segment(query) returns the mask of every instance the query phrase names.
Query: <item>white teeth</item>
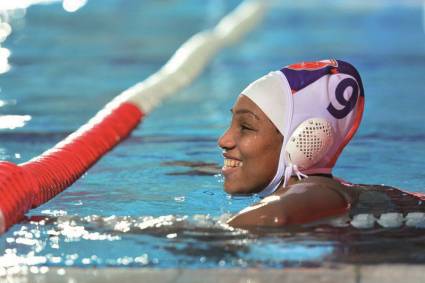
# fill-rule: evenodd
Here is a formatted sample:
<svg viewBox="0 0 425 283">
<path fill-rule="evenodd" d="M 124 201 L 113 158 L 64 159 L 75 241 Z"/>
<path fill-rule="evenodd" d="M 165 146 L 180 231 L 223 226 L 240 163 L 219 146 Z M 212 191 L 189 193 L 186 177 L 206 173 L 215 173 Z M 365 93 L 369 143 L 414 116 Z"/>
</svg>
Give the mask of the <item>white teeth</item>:
<svg viewBox="0 0 425 283">
<path fill-rule="evenodd" d="M 227 167 L 241 167 L 243 163 L 240 161 L 232 159 L 224 159 L 224 166 Z"/>
</svg>

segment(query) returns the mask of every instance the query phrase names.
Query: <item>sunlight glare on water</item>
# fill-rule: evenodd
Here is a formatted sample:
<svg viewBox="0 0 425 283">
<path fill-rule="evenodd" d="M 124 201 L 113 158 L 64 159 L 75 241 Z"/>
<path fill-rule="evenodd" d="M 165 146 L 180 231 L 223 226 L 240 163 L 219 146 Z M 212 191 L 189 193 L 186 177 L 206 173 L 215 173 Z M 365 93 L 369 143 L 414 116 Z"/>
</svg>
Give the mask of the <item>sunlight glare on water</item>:
<svg viewBox="0 0 425 283">
<path fill-rule="evenodd" d="M 25 126 L 27 122 L 31 120 L 31 116 L 29 115 L 0 115 L 0 129 L 13 129 Z"/>
<path fill-rule="evenodd" d="M 65 11 L 70 12 L 75 12 L 84 6 L 87 2 L 87 0 L 63 0 L 63 4 L 62 4 Z"/>
<path fill-rule="evenodd" d="M 10 69 L 9 59 L 10 55 L 10 50 L 1 46 L 1 37 L 0 40 L 0 75 L 9 71 Z M 3 27 L 0 27 L 0 33 L 2 28 Z M 7 36 L 5 35 L 4 35 L 5 37 Z M 1 34 L 0 37 L 2 36 Z"/>
<path fill-rule="evenodd" d="M 9 71 L 10 69 L 9 58 L 11 54 L 10 50 L 4 47 L 2 47 L 2 43 L 9 37 L 12 32 L 12 24 L 13 20 L 19 19 L 26 13 L 26 9 L 32 5 L 41 4 L 50 4 L 55 2 L 59 2 L 62 0 L 1 0 L 0 3 L 0 75 Z M 87 2 L 87 0 L 63 0 L 62 5 L 64 10 L 70 13 L 75 12 L 82 8 Z"/>
<path fill-rule="evenodd" d="M 2 0 L 0 3 L 0 12 L 2 11 L 18 9 L 25 9 L 32 5 L 41 4 L 47 4 L 59 1 L 61 0 Z"/>
</svg>

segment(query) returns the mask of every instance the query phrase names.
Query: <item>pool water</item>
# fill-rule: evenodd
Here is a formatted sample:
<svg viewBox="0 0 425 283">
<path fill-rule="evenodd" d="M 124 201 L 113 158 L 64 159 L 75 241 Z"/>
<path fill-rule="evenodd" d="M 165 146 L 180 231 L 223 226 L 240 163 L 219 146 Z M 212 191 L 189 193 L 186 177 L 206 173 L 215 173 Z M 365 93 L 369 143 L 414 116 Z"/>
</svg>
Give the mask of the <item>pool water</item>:
<svg viewBox="0 0 425 283">
<path fill-rule="evenodd" d="M 47 203 L 29 212 L 26 220 L 14 226 L 0 238 L 0 268 L 15 266 L 75 266 L 183 267 L 187 268 L 316 266 L 337 262 L 377 263 L 390 262 L 425 262 L 425 235 L 423 227 L 361 229 L 332 227 L 324 225 L 277 230 L 238 231 L 223 224 L 230 215 L 257 201 L 258 197 L 231 197 L 223 192 L 219 171 L 222 161 L 216 140 L 229 124 L 231 106 L 236 96 L 248 83 L 269 71 L 294 62 L 333 58 L 350 61 L 359 69 L 365 88 L 366 107 L 362 126 L 337 163 L 334 174 L 355 183 L 385 184 L 425 194 L 425 174 L 423 170 L 425 129 L 423 106 L 425 102 L 425 21 L 422 1 L 375 1 L 368 4 L 353 0 L 342 3 L 331 1 L 305 1 L 274 3 L 260 26 L 240 43 L 220 53 L 192 85 L 176 94 L 151 113 L 129 138 L 112 150 L 69 188 Z M 9 70 L 0 75 L 0 113 L 21 121 L 12 129 L 0 128 L 0 159 L 17 163 L 24 162 L 48 149 L 82 125 L 116 95 L 159 69 L 188 37 L 201 30 L 212 26 L 225 14 L 237 5 L 240 1 L 175 1 L 108 1 L 89 1 L 74 13 L 66 12 L 60 2 L 36 5 L 17 11 L 7 19 L 14 30 L 1 46 L 10 50 Z"/>
</svg>

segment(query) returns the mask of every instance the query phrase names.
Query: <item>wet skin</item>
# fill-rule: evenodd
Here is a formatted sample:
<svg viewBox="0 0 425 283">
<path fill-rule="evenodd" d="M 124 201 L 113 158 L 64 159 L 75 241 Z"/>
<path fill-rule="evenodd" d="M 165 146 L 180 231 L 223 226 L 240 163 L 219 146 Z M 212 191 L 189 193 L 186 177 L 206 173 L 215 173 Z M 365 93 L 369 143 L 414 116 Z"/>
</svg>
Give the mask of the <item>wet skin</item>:
<svg viewBox="0 0 425 283">
<path fill-rule="evenodd" d="M 224 178 L 224 190 L 231 194 L 247 194 L 258 193 L 268 185 L 276 173 L 278 165 L 280 152 L 283 141 L 283 137 L 274 125 L 255 103 L 245 96 L 240 95 L 231 111 L 233 115 L 230 126 L 219 139 L 218 144 L 223 150 L 224 164 L 222 171 Z M 348 210 L 349 205 L 343 197 L 334 190 L 320 184 L 321 179 L 311 178 L 311 182 L 300 182 L 292 177 L 286 188 L 281 187 L 272 195 L 264 199 L 259 203 L 245 209 L 230 219 L 227 224 L 235 227 L 246 228 L 262 226 L 277 227 L 296 224 L 302 224 L 318 220 L 324 217 L 330 217 L 340 215 Z"/>
<path fill-rule="evenodd" d="M 307 179 L 300 181 L 293 179 L 290 185 L 285 188 L 281 187 L 272 195 L 263 199 L 261 202 L 243 210 L 229 220 L 228 224 L 234 227 L 249 229 L 259 227 L 282 227 L 292 225 L 297 225 L 309 223 L 339 216 L 348 212 L 351 204 L 345 200 L 343 196 L 336 191 L 341 189 L 341 184 L 337 181 L 330 178 L 311 176 Z"/>
</svg>

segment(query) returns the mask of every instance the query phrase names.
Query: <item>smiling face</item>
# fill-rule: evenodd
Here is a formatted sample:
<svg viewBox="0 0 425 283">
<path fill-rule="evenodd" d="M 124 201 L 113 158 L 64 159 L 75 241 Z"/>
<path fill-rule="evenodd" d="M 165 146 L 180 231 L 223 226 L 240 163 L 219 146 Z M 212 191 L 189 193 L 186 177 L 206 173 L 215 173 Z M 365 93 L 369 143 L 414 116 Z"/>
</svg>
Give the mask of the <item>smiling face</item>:
<svg viewBox="0 0 425 283">
<path fill-rule="evenodd" d="M 273 178 L 277 170 L 280 152 L 283 141 L 283 137 L 273 124 L 257 105 L 244 95 L 240 95 L 237 100 L 231 111 L 233 115 L 230 127 L 227 130 L 218 140 L 219 146 L 223 149 L 224 165 L 222 169 L 222 173 L 225 179 L 224 184 L 225 191 L 231 194 L 243 194 L 258 193 L 268 185 Z"/>
</svg>

